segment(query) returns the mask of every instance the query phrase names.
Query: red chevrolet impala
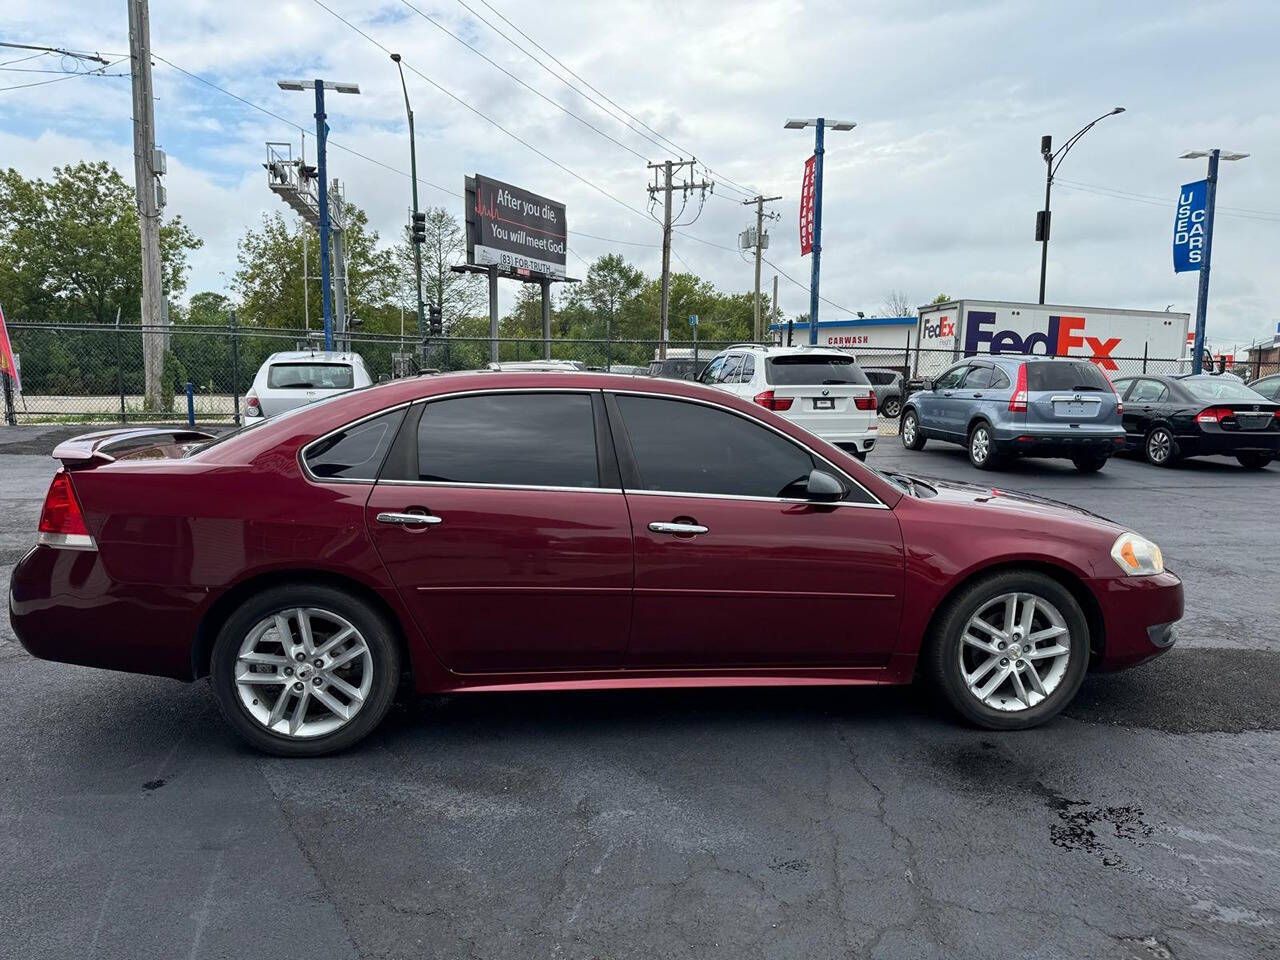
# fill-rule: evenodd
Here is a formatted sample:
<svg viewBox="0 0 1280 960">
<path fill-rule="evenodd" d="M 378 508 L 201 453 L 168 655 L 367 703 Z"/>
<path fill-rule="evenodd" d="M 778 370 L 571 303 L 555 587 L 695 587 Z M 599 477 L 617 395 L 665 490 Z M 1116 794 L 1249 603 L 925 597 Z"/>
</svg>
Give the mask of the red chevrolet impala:
<svg viewBox="0 0 1280 960">
<path fill-rule="evenodd" d="M 759 405 L 693 384 L 615 374 L 483 372 L 415 378 L 350 392 L 217 439 L 180 432 L 114 430 L 66 442 L 40 518 L 38 543 L 14 568 L 10 620 L 24 647 L 40 658 L 191 680 L 207 676 L 228 723 L 254 746 L 284 755 L 316 755 L 349 746 L 380 723 L 402 683 L 419 692 L 800 684 L 902 684 L 923 672 L 968 721 L 995 729 L 1025 728 L 1052 718 L 1075 694 L 1087 669 L 1131 666 L 1167 650 L 1183 608 L 1182 586 L 1152 542 L 1079 508 L 984 487 L 879 473 Z"/>
</svg>

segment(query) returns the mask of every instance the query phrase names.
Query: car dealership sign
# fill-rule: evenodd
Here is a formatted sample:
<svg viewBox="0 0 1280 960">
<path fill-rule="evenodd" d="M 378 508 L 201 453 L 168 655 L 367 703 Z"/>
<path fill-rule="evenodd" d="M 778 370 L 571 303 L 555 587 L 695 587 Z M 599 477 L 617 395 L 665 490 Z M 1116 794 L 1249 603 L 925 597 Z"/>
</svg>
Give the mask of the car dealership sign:
<svg viewBox="0 0 1280 960">
<path fill-rule="evenodd" d="M 525 276 L 542 276 L 558 279 L 565 278 L 567 246 L 565 205 L 517 187 L 476 174 L 465 182 L 467 263 L 484 266 L 497 265 L 502 272 Z"/>
<path fill-rule="evenodd" d="M 1205 217 L 1207 180 L 1201 180 L 1181 186 L 1175 217 L 1173 236 L 1173 257 L 1175 273 L 1201 270 L 1204 256 L 1206 239 Z"/>
</svg>

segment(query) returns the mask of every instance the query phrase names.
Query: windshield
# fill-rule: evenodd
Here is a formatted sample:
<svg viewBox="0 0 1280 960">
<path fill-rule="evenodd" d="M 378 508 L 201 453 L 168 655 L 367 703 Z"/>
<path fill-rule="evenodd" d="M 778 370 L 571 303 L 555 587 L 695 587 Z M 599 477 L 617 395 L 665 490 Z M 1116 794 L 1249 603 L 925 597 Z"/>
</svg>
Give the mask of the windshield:
<svg viewBox="0 0 1280 960">
<path fill-rule="evenodd" d="M 1098 391 L 1111 392 L 1112 388 L 1104 376 L 1093 363 L 1086 361 L 1072 362 L 1030 362 L 1026 364 L 1028 390 L 1032 392 L 1053 391 Z"/>
<path fill-rule="evenodd" d="M 856 362 L 853 357 L 827 354 L 798 354 L 785 356 L 769 357 L 766 366 L 766 378 L 768 383 L 775 385 L 869 384 L 868 379 Z"/>
<path fill-rule="evenodd" d="M 1189 378 L 1182 381 L 1187 390 L 1198 400 L 1219 400 L 1255 403 L 1259 402 L 1270 403 L 1268 399 L 1240 382 L 1214 377 L 1216 378 Z"/>
<path fill-rule="evenodd" d="M 269 368 L 267 387 L 273 389 L 350 389 L 355 384 L 351 365 L 343 363 L 310 363 L 282 363 L 274 364 Z"/>
</svg>

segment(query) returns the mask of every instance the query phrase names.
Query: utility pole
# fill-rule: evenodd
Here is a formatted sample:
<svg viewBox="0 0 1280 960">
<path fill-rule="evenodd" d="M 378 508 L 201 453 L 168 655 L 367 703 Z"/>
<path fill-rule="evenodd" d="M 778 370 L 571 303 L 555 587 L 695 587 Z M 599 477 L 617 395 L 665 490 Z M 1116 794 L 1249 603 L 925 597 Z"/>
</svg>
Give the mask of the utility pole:
<svg viewBox="0 0 1280 960">
<path fill-rule="evenodd" d="M 151 67 L 148 0 L 127 0 L 129 18 L 135 181 L 141 240 L 142 291 L 140 320 L 142 332 L 144 372 L 144 409 L 153 410 L 159 407 L 163 374 L 164 332 L 161 328 L 163 292 L 159 237 L 159 194 L 162 189 L 158 181 L 157 154 L 155 147 L 154 102 Z"/>
<path fill-rule="evenodd" d="M 742 201 L 743 205 L 756 204 L 756 222 L 754 240 L 755 257 L 754 272 L 754 310 L 753 339 L 758 342 L 762 340 L 761 303 L 761 293 L 760 289 L 762 252 L 767 245 L 767 237 L 763 228 L 764 214 L 764 203 L 783 199 L 779 196 L 767 197 L 758 194 L 756 197 Z M 768 219 L 779 220 L 779 215 L 771 213 Z"/>
<path fill-rule="evenodd" d="M 773 275 L 771 309 L 772 323 L 779 323 L 780 315 L 778 304 L 778 274 Z"/>
<path fill-rule="evenodd" d="M 706 192 L 713 189 L 713 184 L 706 181 L 692 182 L 689 178 L 678 184 L 673 184 L 673 175 L 688 166 L 691 175 L 696 159 L 648 163 L 648 169 L 654 170 L 654 183 L 647 189 L 651 197 L 662 194 L 664 207 L 663 226 L 659 359 L 665 359 L 669 333 L 670 258 L 673 223 L 672 198 L 674 190 L 682 194 L 682 211 L 690 193 L 697 191 L 704 201 Z"/>
</svg>

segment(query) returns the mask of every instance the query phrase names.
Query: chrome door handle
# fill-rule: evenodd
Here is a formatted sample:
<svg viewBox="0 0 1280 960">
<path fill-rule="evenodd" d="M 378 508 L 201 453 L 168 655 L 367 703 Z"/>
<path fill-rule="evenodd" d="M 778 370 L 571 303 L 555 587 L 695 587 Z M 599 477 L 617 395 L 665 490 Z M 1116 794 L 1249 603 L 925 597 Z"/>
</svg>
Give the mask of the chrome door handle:
<svg viewBox="0 0 1280 960">
<path fill-rule="evenodd" d="M 666 522 L 651 522 L 648 526 L 649 530 L 656 533 L 675 534 L 690 534 L 695 535 L 709 533 L 708 527 L 694 523 Z"/>
<path fill-rule="evenodd" d="M 382 512 L 377 514 L 376 519 L 378 523 L 405 525 L 415 525 L 419 524 L 430 525 L 436 525 L 442 523 L 442 518 L 424 513 L 390 512 Z"/>
</svg>

